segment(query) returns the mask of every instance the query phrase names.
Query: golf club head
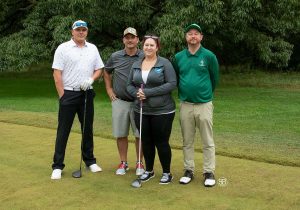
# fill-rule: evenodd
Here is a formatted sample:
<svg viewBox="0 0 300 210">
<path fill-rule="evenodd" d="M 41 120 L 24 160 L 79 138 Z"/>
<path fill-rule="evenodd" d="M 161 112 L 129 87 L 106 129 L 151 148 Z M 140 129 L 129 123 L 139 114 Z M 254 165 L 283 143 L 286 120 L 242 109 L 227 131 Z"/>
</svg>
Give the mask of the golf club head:
<svg viewBox="0 0 300 210">
<path fill-rule="evenodd" d="M 73 172 L 72 175 L 73 178 L 81 178 L 82 176 L 82 174 L 81 170 L 80 170 Z"/>
<path fill-rule="evenodd" d="M 137 179 L 133 181 L 131 185 L 132 187 L 136 188 L 140 188 L 142 186 L 141 181 L 140 179 Z"/>
</svg>

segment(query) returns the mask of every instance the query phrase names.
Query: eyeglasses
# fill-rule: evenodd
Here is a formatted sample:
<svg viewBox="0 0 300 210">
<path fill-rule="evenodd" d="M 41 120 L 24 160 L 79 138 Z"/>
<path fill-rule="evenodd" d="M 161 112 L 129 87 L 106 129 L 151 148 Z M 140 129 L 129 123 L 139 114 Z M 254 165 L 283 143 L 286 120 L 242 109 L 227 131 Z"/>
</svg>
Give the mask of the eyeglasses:
<svg viewBox="0 0 300 210">
<path fill-rule="evenodd" d="M 157 36 L 148 35 L 144 36 L 144 39 L 146 39 L 150 38 L 158 40 L 160 38 Z"/>
</svg>

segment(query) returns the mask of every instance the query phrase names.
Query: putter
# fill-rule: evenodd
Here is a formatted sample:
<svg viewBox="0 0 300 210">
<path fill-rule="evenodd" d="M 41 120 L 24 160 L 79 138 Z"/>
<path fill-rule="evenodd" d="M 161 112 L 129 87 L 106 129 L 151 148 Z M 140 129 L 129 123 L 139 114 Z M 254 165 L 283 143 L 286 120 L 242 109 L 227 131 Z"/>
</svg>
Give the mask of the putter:
<svg viewBox="0 0 300 210">
<path fill-rule="evenodd" d="M 81 153 L 80 168 L 79 170 L 73 172 L 72 175 L 73 178 L 81 178 L 82 176 L 82 162 L 83 158 L 82 156 L 83 142 L 85 130 L 85 126 L 86 114 L 86 107 L 87 95 L 87 91 L 85 91 L 84 109 L 83 122 L 82 136 L 81 145 Z"/>
<path fill-rule="evenodd" d="M 140 100 L 140 123 L 139 127 L 140 125 L 139 134 L 139 152 L 138 156 L 139 154 L 138 160 L 140 163 L 141 159 L 141 142 L 142 126 L 142 100 Z M 142 186 L 140 178 L 139 177 L 133 181 L 131 185 L 132 187 L 137 188 L 138 188 Z M 143 89 L 143 84 L 141 84 L 141 89 Z"/>
</svg>

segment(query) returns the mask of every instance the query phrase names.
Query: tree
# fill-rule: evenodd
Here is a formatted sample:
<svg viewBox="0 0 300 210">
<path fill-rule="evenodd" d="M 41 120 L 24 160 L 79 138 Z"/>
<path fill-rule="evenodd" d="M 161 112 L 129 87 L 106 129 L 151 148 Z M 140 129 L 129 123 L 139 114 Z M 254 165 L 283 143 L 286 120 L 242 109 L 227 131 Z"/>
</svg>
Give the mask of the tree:
<svg viewBox="0 0 300 210">
<path fill-rule="evenodd" d="M 142 30 L 148 26 L 153 7 L 150 5 L 156 1 L 134 0 L 110 0 L 106 1 L 94 0 L 42 0 L 36 2 L 30 14 L 24 17 L 23 28 L 19 28 L 19 31 L 2 38 L 0 44 L 2 51 L 0 55 L 0 71 L 19 70 L 32 63 L 37 63 L 43 60 L 49 60 L 54 51 L 59 44 L 70 39 L 70 31 L 72 22 L 78 19 L 82 19 L 88 22 L 89 26 L 89 40 L 94 43 L 102 50 L 102 54 L 105 59 L 109 54 L 117 48 L 121 47 L 121 36 L 125 27 L 129 26 L 133 26 Z"/>
<path fill-rule="evenodd" d="M 241 64 L 270 66 L 280 68 L 287 66 L 293 50 L 293 45 L 290 41 L 291 34 L 299 34 L 300 10 L 300 2 L 296 0 L 277 0 L 273 1 L 253 0 L 227 0 L 223 1 L 219 0 L 212 1 L 206 0 L 200 1 L 196 0 L 182 1 L 184 0 L 177 1 L 167 0 L 165 5 L 164 14 L 160 19 L 156 29 L 160 30 L 164 39 L 175 42 L 178 46 L 168 46 L 167 53 L 172 53 L 179 46 L 183 46 L 179 38 L 183 39 L 183 35 L 182 28 L 188 23 L 196 22 L 202 26 L 205 36 L 204 43 L 209 48 L 216 52 L 222 64 L 226 65 Z"/>
<path fill-rule="evenodd" d="M 89 40 L 99 48 L 102 57 L 106 60 L 110 53 L 122 47 L 121 39 L 123 30 L 129 26 L 137 27 L 140 36 L 146 33 L 154 32 L 161 36 L 162 44 L 161 55 L 170 57 L 185 47 L 184 33 L 183 29 L 189 24 L 195 22 L 201 25 L 204 33 L 203 45 L 215 52 L 222 65 L 237 65 L 260 66 L 267 68 L 284 68 L 288 66 L 292 55 L 294 67 L 300 64 L 296 56 L 300 54 L 298 41 L 300 32 L 300 2 L 296 0 L 276 0 L 270 1 L 260 0 L 172 0 L 46 0 L 2 0 L 0 4 L 0 30 L 0 71 L 20 70 L 31 64 L 46 60 L 51 60 L 55 49 L 61 43 L 70 39 L 70 26 L 74 20 L 83 19 L 89 23 Z"/>
</svg>

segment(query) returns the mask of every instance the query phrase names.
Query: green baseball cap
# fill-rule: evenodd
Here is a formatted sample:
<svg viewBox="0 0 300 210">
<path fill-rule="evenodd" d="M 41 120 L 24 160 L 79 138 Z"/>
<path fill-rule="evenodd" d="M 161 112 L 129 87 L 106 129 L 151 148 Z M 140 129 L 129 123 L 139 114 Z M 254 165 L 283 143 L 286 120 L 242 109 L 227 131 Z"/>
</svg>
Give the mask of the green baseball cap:
<svg viewBox="0 0 300 210">
<path fill-rule="evenodd" d="M 185 33 L 186 33 L 191 29 L 195 29 L 199 31 L 201 33 L 202 33 L 202 29 L 201 28 L 198 24 L 194 23 L 192 24 L 191 24 L 185 28 Z"/>
</svg>

